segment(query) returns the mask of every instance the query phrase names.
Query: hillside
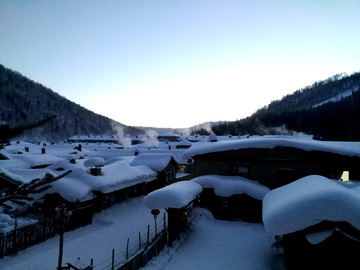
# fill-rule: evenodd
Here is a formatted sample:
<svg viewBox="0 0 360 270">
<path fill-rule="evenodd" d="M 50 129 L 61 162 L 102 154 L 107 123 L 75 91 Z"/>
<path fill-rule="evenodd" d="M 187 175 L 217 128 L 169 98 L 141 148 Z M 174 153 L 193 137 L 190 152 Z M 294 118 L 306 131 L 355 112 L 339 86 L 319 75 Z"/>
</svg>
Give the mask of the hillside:
<svg viewBox="0 0 360 270">
<path fill-rule="evenodd" d="M 63 140 L 75 135 L 83 134 L 86 135 L 112 135 L 118 133 L 113 128 L 114 126 L 123 128 L 124 134 L 135 135 L 143 133 L 142 130 L 124 125 L 86 109 L 75 103 L 70 101 L 49 89 L 23 76 L 19 73 L 6 68 L 0 64 L 0 124 L 15 127 L 38 121 L 54 115 L 58 116 L 54 120 L 50 121 L 43 125 L 34 129 L 25 132 L 22 136 L 29 140 Z"/>
<path fill-rule="evenodd" d="M 280 100 L 274 101 L 267 106 L 260 109 L 250 117 L 232 122 L 227 122 L 216 125 L 212 127 L 213 131 L 218 135 L 235 134 L 257 134 L 261 135 L 270 134 L 280 134 L 296 132 L 302 132 L 314 135 L 316 138 L 328 140 L 352 140 L 356 141 L 360 140 L 360 72 L 348 76 L 343 74 L 334 76 L 326 80 L 317 82 L 312 85 L 299 90 L 292 94 L 284 97 Z"/>
</svg>

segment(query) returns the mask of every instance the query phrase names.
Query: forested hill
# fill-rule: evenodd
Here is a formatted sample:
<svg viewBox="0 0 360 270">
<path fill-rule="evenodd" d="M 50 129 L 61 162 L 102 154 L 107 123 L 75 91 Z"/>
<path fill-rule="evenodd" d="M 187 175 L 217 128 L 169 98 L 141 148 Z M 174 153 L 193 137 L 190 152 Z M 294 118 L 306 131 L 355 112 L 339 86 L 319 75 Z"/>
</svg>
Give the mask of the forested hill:
<svg viewBox="0 0 360 270">
<path fill-rule="evenodd" d="M 132 127 L 125 126 L 110 119 L 86 109 L 75 103 L 70 101 L 49 89 L 23 76 L 19 73 L 6 68 L 0 64 L 0 126 L 8 125 L 10 128 L 25 125 L 56 115 L 56 118 L 40 126 L 25 132 L 23 136 L 30 140 L 46 140 L 50 141 L 57 140 L 63 140 L 75 135 L 112 135 L 116 134 L 116 130 L 112 130 L 114 125 L 123 128 L 124 134 L 135 135 L 143 133 L 143 131 Z"/>
<path fill-rule="evenodd" d="M 268 106 L 260 109 L 250 117 L 238 121 L 221 123 L 212 127 L 214 133 L 218 135 L 235 134 L 259 134 L 257 135 L 291 133 L 291 131 L 302 132 L 313 135 L 315 138 L 327 140 L 347 140 L 360 141 L 360 71 L 349 76 L 344 74 L 336 75 L 326 80 L 317 82 L 312 85 L 284 97 L 280 100 L 271 102 Z"/>
</svg>

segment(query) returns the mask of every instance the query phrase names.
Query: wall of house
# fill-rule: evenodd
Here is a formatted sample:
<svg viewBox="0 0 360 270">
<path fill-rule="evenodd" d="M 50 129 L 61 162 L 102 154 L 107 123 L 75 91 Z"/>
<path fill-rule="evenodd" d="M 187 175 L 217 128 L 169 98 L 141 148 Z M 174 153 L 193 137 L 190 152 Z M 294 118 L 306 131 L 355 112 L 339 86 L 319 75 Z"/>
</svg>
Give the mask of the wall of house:
<svg viewBox="0 0 360 270">
<path fill-rule="evenodd" d="M 244 149 L 236 151 L 230 151 L 207 154 L 194 157 L 194 173 L 195 177 L 208 174 L 229 175 L 240 175 L 257 181 L 271 188 L 275 188 L 289 183 L 302 177 L 315 174 L 339 180 L 343 171 L 350 171 L 350 180 L 360 180 L 360 157 L 343 156 L 336 154 L 317 151 L 306 151 L 298 149 L 281 147 L 272 149 Z"/>
</svg>

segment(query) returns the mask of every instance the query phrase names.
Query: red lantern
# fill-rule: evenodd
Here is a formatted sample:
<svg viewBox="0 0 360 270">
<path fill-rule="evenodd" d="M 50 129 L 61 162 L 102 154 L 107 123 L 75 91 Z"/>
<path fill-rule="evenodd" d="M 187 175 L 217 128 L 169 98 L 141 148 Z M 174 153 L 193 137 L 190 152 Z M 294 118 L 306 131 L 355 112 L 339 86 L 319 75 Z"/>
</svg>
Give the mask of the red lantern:
<svg viewBox="0 0 360 270">
<path fill-rule="evenodd" d="M 159 209 L 152 209 L 151 212 L 152 216 L 153 214 L 155 219 L 156 217 L 160 212 Z"/>
<path fill-rule="evenodd" d="M 181 218 L 181 219 L 185 221 L 185 219 L 186 221 L 188 217 L 188 213 L 187 212 L 183 212 Z"/>
</svg>

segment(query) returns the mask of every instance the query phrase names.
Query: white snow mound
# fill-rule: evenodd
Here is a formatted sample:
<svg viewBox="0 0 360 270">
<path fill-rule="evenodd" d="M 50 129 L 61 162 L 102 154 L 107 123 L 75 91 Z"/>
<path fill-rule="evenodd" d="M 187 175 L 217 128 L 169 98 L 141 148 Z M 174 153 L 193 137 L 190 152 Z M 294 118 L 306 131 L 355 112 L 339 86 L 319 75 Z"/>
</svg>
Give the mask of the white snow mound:
<svg viewBox="0 0 360 270">
<path fill-rule="evenodd" d="M 356 156 L 360 157 L 360 142 L 341 142 L 319 141 L 300 137 L 274 136 L 272 137 L 256 137 L 244 139 L 228 140 L 213 142 L 201 142 L 195 144 L 185 151 L 182 157 L 184 159 L 190 158 L 199 155 L 216 152 L 254 148 L 272 149 L 276 147 L 290 147 L 300 149 L 306 151 L 321 151 L 342 154 L 340 155 Z"/>
<path fill-rule="evenodd" d="M 99 167 L 104 166 L 105 162 L 103 158 L 99 157 L 93 157 L 91 158 L 87 158 L 89 159 L 85 160 L 84 165 L 86 167 L 96 167 L 94 166 Z"/>
<path fill-rule="evenodd" d="M 312 175 L 300 179 L 294 182 L 276 189 L 272 190 L 266 194 L 263 200 L 263 220 L 265 228 L 268 232 L 274 235 L 282 235 L 305 229 L 310 226 L 315 225 L 325 220 L 337 222 L 338 221 L 346 221 L 358 229 L 360 229 L 360 190 L 356 188 L 348 188 L 329 179 L 321 176 Z"/>
<path fill-rule="evenodd" d="M 193 181 L 199 184 L 204 188 L 213 188 L 216 195 L 224 197 L 229 197 L 236 194 L 246 194 L 249 196 L 258 200 L 262 200 L 266 193 L 271 190 L 267 187 L 262 185 L 255 181 L 247 179 L 247 178 L 239 176 L 232 176 L 210 175 L 205 175 L 194 178 Z"/>
<path fill-rule="evenodd" d="M 170 185 L 160 189 L 154 191 L 147 195 L 144 199 L 144 204 L 150 209 L 176 208 L 181 208 L 187 205 L 199 195 L 202 191 L 202 187 L 198 184 L 194 182 L 190 181 L 182 181 Z"/>
</svg>

